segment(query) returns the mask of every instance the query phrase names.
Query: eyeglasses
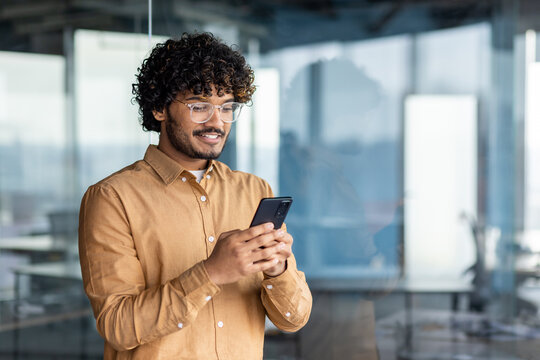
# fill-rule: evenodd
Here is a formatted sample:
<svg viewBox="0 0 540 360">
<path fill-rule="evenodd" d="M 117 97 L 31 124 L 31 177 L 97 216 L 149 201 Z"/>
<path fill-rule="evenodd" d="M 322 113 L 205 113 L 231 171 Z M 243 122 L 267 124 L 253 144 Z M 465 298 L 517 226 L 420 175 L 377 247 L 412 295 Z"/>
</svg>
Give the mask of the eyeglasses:
<svg viewBox="0 0 540 360">
<path fill-rule="evenodd" d="M 192 103 L 186 103 L 179 100 L 175 100 L 187 106 L 190 110 L 191 120 L 196 123 L 204 123 L 210 120 L 216 108 L 220 110 L 220 118 L 223 122 L 227 123 L 231 123 L 236 122 L 240 114 L 242 108 L 244 104 L 236 102 L 228 102 L 222 105 L 216 105 L 209 103 L 204 102 Z"/>
</svg>

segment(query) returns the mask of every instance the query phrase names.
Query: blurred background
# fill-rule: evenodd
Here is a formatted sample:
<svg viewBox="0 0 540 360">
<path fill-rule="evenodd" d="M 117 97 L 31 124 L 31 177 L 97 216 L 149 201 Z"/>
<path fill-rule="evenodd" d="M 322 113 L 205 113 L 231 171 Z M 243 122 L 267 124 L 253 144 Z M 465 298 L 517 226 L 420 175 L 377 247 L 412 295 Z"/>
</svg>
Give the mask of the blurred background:
<svg viewBox="0 0 540 360">
<path fill-rule="evenodd" d="M 533 0 L 129 0 L 1 0 L 0 9 L 0 359 L 101 359 L 103 345 L 83 291 L 77 253 L 78 207 L 86 187 L 143 156 L 148 143 L 157 143 L 158 135 L 142 132 L 130 89 L 138 67 L 154 44 L 190 31 L 210 31 L 228 43 L 237 45 L 255 70 L 258 89 L 252 104 L 235 126 L 222 160 L 234 169 L 251 172 L 268 180 L 277 194 L 295 197 L 287 222 L 299 268 L 305 272 L 315 300 L 309 325 L 296 334 L 281 333 L 268 323 L 264 359 L 435 359 L 538 359 L 540 351 L 540 45 L 540 2 Z"/>
</svg>

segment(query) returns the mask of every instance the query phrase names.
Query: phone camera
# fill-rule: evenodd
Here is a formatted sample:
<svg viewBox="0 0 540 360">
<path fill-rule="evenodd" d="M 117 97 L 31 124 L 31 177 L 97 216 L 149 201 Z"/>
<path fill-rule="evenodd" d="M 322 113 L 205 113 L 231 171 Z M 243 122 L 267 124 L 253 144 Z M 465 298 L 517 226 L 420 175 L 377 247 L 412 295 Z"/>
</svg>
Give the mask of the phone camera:
<svg viewBox="0 0 540 360">
<path fill-rule="evenodd" d="M 275 216 L 279 218 L 284 217 L 285 213 L 286 213 L 289 206 L 290 206 L 290 202 L 284 202 L 279 205 L 277 210 Z"/>
</svg>

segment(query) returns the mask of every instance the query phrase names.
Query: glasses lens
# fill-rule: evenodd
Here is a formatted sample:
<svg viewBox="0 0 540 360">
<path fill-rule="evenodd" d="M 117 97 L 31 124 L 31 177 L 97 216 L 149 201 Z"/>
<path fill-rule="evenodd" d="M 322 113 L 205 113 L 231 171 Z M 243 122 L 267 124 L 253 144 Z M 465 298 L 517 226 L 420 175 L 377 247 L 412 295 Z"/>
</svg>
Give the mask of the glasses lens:
<svg viewBox="0 0 540 360">
<path fill-rule="evenodd" d="M 191 105 L 191 117 L 193 122 L 199 123 L 203 123 L 209 120 L 212 116 L 214 112 L 214 106 L 209 103 L 195 103 Z M 220 110 L 221 116 L 221 120 L 225 122 L 233 122 L 237 120 L 240 114 L 243 104 L 235 102 L 231 102 L 223 105 Z"/>
<path fill-rule="evenodd" d="M 212 104 L 206 103 L 193 103 L 191 109 L 191 114 L 193 122 L 202 123 L 208 120 L 211 116 L 213 112 L 213 108 Z"/>
<path fill-rule="evenodd" d="M 227 103 L 223 105 L 223 107 L 221 111 L 221 117 L 223 121 L 229 122 L 233 122 L 237 120 L 240 114 L 241 109 L 243 104 L 234 102 L 230 103 Z"/>
</svg>

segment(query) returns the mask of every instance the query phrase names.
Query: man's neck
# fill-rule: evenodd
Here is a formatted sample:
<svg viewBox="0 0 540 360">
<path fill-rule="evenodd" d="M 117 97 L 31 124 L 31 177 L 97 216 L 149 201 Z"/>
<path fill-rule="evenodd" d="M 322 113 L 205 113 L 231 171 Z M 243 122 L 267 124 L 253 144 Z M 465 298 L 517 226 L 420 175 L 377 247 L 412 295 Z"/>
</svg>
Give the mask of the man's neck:
<svg viewBox="0 0 540 360">
<path fill-rule="evenodd" d="M 158 149 L 167 155 L 181 165 L 184 169 L 193 171 L 194 170 L 203 170 L 207 168 L 209 160 L 203 159 L 195 159 L 188 157 L 184 154 L 179 152 L 175 149 L 174 149 L 170 143 L 160 141 L 158 145 Z"/>
</svg>

